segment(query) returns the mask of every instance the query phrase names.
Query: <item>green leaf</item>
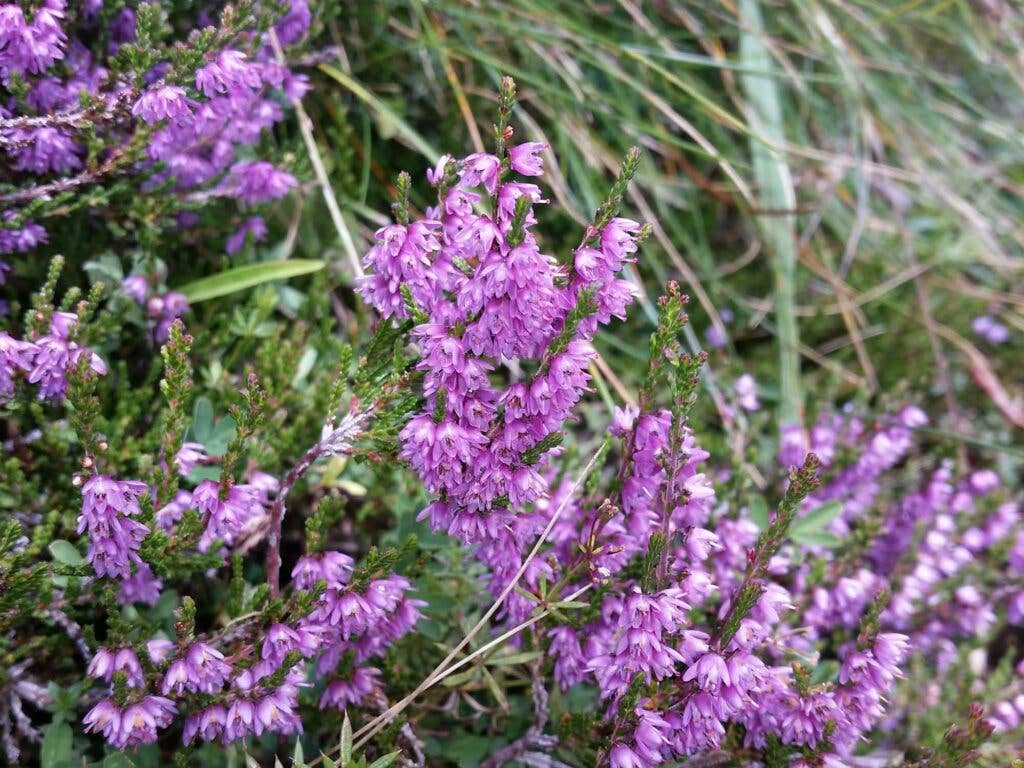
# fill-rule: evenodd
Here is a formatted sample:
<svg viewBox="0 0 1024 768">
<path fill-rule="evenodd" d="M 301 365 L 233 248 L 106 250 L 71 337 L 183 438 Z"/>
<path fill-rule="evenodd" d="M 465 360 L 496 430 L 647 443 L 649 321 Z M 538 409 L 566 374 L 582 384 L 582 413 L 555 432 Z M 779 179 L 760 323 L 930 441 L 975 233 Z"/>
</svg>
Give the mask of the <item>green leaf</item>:
<svg viewBox="0 0 1024 768">
<path fill-rule="evenodd" d="M 215 480 L 219 479 L 221 472 L 219 466 L 197 466 L 192 469 L 187 478 L 190 483 L 197 484 L 204 480 Z"/>
<path fill-rule="evenodd" d="M 328 64 L 320 64 L 319 69 L 351 92 L 374 111 L 379 130 L 385 135 L 389 134 L 398 136 L 407 144 L 418 151 L 433 164 L 437 162 L 442 155 L 401 117 L 399 113 L 357 81 L 342 71 Z"/>
<path fill-rule="evenodd" d="M 769 513 L 766 500 L 761 496 L 755 496 L 750 499 L 748 506 L 748 514 L 751 520 L 758 528 L 761 532 L 767 530 L 769 522 Z"/>
<path fill-rule="evenodd" d="M 120 752 L 108 754 L 102 764 L 103 768 L 136 768 L 135 764 L 128 756 Z"/>
<path fill-rule="evenodd" d="M 455 737 L 444 739 L 441 744 L 441 752 L 443 756 L 454 762 L 461 768 L 473 768 L 478 765 L 483 758 L 494 751 L 497 745 L 493 737 L 488 737 L 467 733 Z"/>
<path fill-rule="evenodd" d="M 318 356 L 317 350 L 311 347 L 306 347 L 299 362 L 296 371 L 291 383 L 291 387 L 299 388 L 303 385 L 310 372 L 312 371 Z"/>
<path fill-rule="evenodd" d="M 70 566 L 78 566 L 84 564 L 85 560 L 81 554 L 74 545 L 65 540 L 58 539 L 51 542 L 48 547 L 49 552 L 55 561 Z"/>
<path fill-rule="evenodd" d="M 400 755 L 400 751 L 396 751 L 384 755 L 378 758 L 372 763 L 370 764 L 368 768 L 387 768 L 395 762 Z"/>
<path fill-rule="evenodd" d="M 833 534 L 822 531 L 803 531 L 790 534 L 792 538 L 797 543 L 807 546 L 816 546 L 828 548 L 835 548 L 841 544 L 841 539 Z"/>
<path fill-rule="evenodd" d="M 339 761 L 341 765 L 347 767 L 352 758 L 353 740 L 353 734 L 350 720 L 346 712 L 342 727 L 339 749 Z"/>
<path fill-rule="evenodd" d="M 487 664 L 493 666 L 506 666 L 524 664 L 534 660 L 540 656 L 540 652 L 534 651 L 523 652 L 515 653 L 487 659 Z"/>
<path fill-rule="evenodd" d="M 40 752 L 40 761 L 41 768 L 56 768 L 60 766 L 70 765 L 73 761 L 72 751 L 73 732 L 70 726 L 62 720 L 54 722 L 45 729 Z"/>
<path fill-rule="evenodd" d="M 843 512 L 843 506 L 841 502 L 833 500 L 825 503 L 805 515 L 793 521 L 790 528 L 790 534 L 794 539 L 824 532 L 825 528 Z"/>
<path fill-rule="evenodd" d="M 207 440 L 204 444 L 209 454 L 215 456 L 220 456 L 225 453 L 230 442 L 234 437 L 236 430 L 236 424 L 234 420 L 231 416 L 225 416 L 217 422 L 216 426 L 212 429 Z"/>
<path fill-rule="evenodd" d="M 449 687 L 456 687 L 472 680 L 478 676 L 480 672 L 480 667 L 473 666 L 469 669 L 447 677 L 442 681 L 442 685 Z"/>
<path fill-rule="evenodd" d="M 196 399 L 193 410 L 192 435 L 196 442 L 202 443 L 205 446 L 208 441 L 213 428 L 213 407 L 211 401 L 205 397 L 200 397 Z"/>
<path fill-rule="evenodd" d="M 487 669 L 483 668 L 483 673 L 485 682 L 501 709 L 507 712 L 509 709 L 509 703 L 507 698 L 501 687 L 491 672 Z"/>
<path fill-rule="evenodd" d="M 320 260 L 292 259 L 293 260 L 276 261 L 245 265 L 227 270 L 218 274 L 197 280 L 177 288 L 192 304 L 211 299 L 235 293 L 268 282 L 285 279 L 318 271 L 325 266 L 325 262 Z"/>
<path fill-rule="evenodd" d="M 759 0 L 740 0 L 738 7 L 740 22 L 740 60 L 747 70 L 740 78 L 747 97 L 747 117 L 752 130 L 749 141 L 754 177 L 758 191 L 758 203 L 764 210 L 793 211 L 797 201 L 792 172 L 783 153 L 775 148 L 786 143 L 784 103 L 778 80 L 773 76 L 777 69 L 767 38 Z M 795 311 L 797 244 L 795 215 L 760 215 L 758 222 L 773 271 L 775 316 L 777 321 L 778 379 L 780 387 L 778 417 L 781 423 L 798 424 L 801 404 L 799 334 Z"/>
<path fill-rule="evenodd" d="M 839 663 L 833 660 L 824 660 L 816 666 L 811 676 L 811 684 L 818 685 L 832 681 L 837 677 L 840 669 Z"/>
</svg>

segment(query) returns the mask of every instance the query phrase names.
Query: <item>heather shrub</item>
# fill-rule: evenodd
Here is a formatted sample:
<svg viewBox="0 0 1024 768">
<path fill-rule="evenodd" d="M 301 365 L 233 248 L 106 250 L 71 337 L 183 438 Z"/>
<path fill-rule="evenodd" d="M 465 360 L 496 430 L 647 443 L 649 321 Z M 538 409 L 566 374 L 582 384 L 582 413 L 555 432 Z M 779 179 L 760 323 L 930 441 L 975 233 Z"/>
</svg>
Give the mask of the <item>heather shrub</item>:
<svg viewBox="0 0 1024 768">
<path fill-rule="evenodd" d="M 321 59 L 332 10 L 302 3 L 84 3 L 73 9 L 51 0 L 30 6 L 0 5 L 5 108 L 7 309 L 0 332 L 0 509 L 0 741 L 9 764 L 132 766 L 195 765 L 767 766 L 1008 765 L 1020 754 L 1024 705 L 1024 529 L 1014 465 L 966 465 L 927 442 L 932 419 L 910 391 L 877 402 L 815 403 L 800 424 L 761 405 L 776 394 L 745 372 L 714 370 L 708 353 L 690 348 L 686 288 L 669 279 L 650 308 L 655 320 L 624 386 L 598 350 L 602 334 L 634 333 L 652 227 L 631 208 L 630 186 L 643 171 L 643 152 L 631 148 L 589 218 L 571 231 L 548 184 L 552 154 L 545 142 L 522 140 L 512 78 L 499 80 L 490 149 L 441 156 L 429 170 L 395 178 L 391 204 L 358 261 L 345 259 L 347 224 L 327 202 L 342 250 L 293 260 L 305 183 L 326 184 L 322 161 L 303 139 L 307 64 Z"/>
</svg>

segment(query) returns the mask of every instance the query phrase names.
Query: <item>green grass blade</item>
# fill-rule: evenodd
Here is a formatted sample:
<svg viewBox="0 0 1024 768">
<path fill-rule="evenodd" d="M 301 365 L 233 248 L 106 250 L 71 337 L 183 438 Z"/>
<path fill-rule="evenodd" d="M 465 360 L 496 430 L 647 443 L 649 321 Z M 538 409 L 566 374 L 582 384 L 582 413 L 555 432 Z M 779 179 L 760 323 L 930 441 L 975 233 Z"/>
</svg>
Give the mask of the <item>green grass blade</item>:
<svg viewBox="0 0 1024 768">
<path fill-rule="evenodd" d="M 437 162 L 442 154 L 436 149 L 384 101 L 376 96 L 361 84 L 340 70 L 328 64 L 320 64 L 319 69 L 351 92 L 373 110 L 376 115 L 378 124 L 387 124 L 394 133 L 427 158 L 432 164 Z"/>
<path fill-rule="evenodd" d="M 244 290 L 266 282 L 286 279 L 318 271 L 325 266 L 325 262 L 318 260 L 294 259 L 290 260 L 266 262 L 241 266 L 191 282 L 176 289 L 183 294 L 192 304 L 224 296 Z"/>
<path fill-rule="evenodd" d="M 772 262 L 774 282 L 774 304 L 777 317 L 780 403 L 778 414 L 781 423 L 799 423 L 801 415 L 801 399 L 799 369 L 799 338 L 795 310 L 797 244 L 795 234 L 795 216 L 779 211 L 793 211 L 797 205 L 791 172 L 783 155 L 752 137 L 750 147 L 760 207 L 767 212 L 758 217 L 758 223 Z M 748 118 L 757 131 L 779 145 L 784 142 L 783 112 L 778 82 L 773 76 L 764 75 L 776 66 L 763 39 L 764 25 L 758 0 L 741 0 L 739 5 L 744 25 L 740 34 L 741 61 L 750 70 L 740 78 L 748 101 Z"/>
</svg>

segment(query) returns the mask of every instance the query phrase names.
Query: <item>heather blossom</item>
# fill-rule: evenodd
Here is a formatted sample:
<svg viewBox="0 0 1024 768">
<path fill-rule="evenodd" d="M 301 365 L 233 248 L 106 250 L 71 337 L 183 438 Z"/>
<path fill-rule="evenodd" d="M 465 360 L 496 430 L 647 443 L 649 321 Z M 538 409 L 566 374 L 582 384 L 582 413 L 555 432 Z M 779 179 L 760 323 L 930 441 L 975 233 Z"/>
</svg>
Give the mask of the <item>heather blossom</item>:
<svg viewBox="0 0 1024 768">
<path fill-rule="evenodd" d="M 749 374 L 743 374 L 738 378 L 734 384 L 734 390 L 740 407 L 747 411 L 756 411 L 760 409 L 760 404 L 757 398 L 756 383 L 753 377 Z"/>
<path fill-rule="evenodd" d="M 223 654 L 206 644 L 197 642 L 190 645 L 181 657 L 171 662 L 164 677 L 162 688 L 163 695 L 167 696 L 173 694 L 180 696 L 186 691 L 213 694 L 219 691 L 231 672 L 231 668 L 224 660 Z"/>
<path fill-rule="evenodd" d="M 247 203 L 254 204 L 281 197 L 288 193 L 290 189 L 297 185 L 297 181 L 291 174 L 277 169 L 269 163 L 262 161 L 256 162 L 241 162 L 233 165 L 223 188 Z"/>
<path fill-rule="evenodd" d="M 119 481 L 103 475 L 95 475 L 86 480 L 82 486 L 83 503 L 78 522 L 78 533 L 88 532 L 90 544 L 86 559 L 93 567 L 97 575 L 125 579 L 131 576 L 133 566 L 137 567 L 143 562 L 137 553 L 143 539 L 149 531 L 147 527 L 133 518 L 140 514 L 139 498 L 147 492 L 146 484 L 135 481 Z"/>
<path fill-rule="evenodd" d="M 269 35 L 252 41 L 250 30 L 226 29 L 221 31 L 249 52 L 230 47 L 206 52 L 202 60 L 181 71 L 182 51 L 159 36 L 146 38 L 154 48 L 154 64 L 145 73 L 134 73 L 118 55 L 124 43 L 134 43 L 144 18 L 130 6 L 106 18 L 88 2 L 80 13 L 68 14 L 65 0 L 47 0 L 28 10 L 20 4 L 0 4 L 0 78 L 8 86 L 14 78 L 25 87 L 25 98 L 6 106 L 0 137 L 12 168 L 31 178 L 56 175 L 56 188 L 83 184 L 88 146 L 109 161 L 142 150 L 153 162 L 134 165 L 144 191 L 170 183 L 182 190 L 218 185 L 210 195 L 235 195 L 252 204 L 280 197 L 297 184 L 293 176 L 262 161 L 241 160 L 237 149 L 258 142 L 264 131 L 285 118 L 279 95 L 300 99 L 309 86 L 307 77 L 276 61 Z M 0 254 L 27 251 L 48 240 L 44 227 L 13 209 L 4 211 L 4 226 L 0 231 Z M 313 18 L 306 0 L 292 0 L 277 8 L 259 8 L 279 16 L 275 28 L 281 43 L 287 46 L 303 39 Z M 201 10 L 195 30 L 214 25 L 214 20 Z M 83 113 L 81 95 L 88 94 L 91 107 Z M 109 29 L 98 35 L 97 23 L 109 20 Z M 51 197 L 43 192 L 25 195 L 24 200 Z M 88 143 L 81 127 L 85 122 L 91 126 Z M 100 182 L 119 165 L 100 172 Z M 136 130 L 141 124 L 156 130 Z M 88 120 L 72 117 L 78 112 Z"/>
<path fill-rule="evenodd" d="M 206 526 L 199 543 L 199 550 L 206 552 L 217 540 L 230 547 L 235 541 L 261 519 L 265 512 L 259 491 L 248 484 L 232 484 L 222 498 L 219 484 L 212 480 L 202 480 L 191 493 L 189 505 L 202 513 Z"/>
<path fill-rule="evenodd" d="M 148 90 L 139 98 L 132 110 L 133 114 L 140 116 L 147 122 L 153 124 L 158 123 L 164 120 L 169 120 L 181 123 L 190 121 L 193 117 L 184 89 L 171 85 L 166 85 Z"/>
<path fill-rule="evenodd" d="M 72 329 L 77 321 L 76 315 L 65 312 L 54 312 L 50 332 L 27 344 L 23 343 L 20 348 L 28 383 L 39 385 L 39 400 L 63 400 L 67 389 L 69 372 L 76 368 L 81 360 L 87 360 L 89 369 L 99 375 L 105 375 L 107 371 L 105 362 L 89 349 L 80 346 L 71 339 Z"/>
<path fill-rule="evenodd" d="M 86 671 L 93 677 L 110 683 L 115 673 L 123 673 L 129 686 L 135 688 L 143 687 L 144 681 L 142 669 L 138 658 L 133 649 L 128 646 L 112 651 L 102 647 L 98 648 Z"/>
<path fill-rule="evenodd" d="M 1010 335 L 1006 327 L 996 319 L 989 315 L 981 315 L 973 319 L 971 326 L 974 333 L 990 344 L 995 345 L 999 345 L 1004 343 L 1009 339 Z"/>
</svg>

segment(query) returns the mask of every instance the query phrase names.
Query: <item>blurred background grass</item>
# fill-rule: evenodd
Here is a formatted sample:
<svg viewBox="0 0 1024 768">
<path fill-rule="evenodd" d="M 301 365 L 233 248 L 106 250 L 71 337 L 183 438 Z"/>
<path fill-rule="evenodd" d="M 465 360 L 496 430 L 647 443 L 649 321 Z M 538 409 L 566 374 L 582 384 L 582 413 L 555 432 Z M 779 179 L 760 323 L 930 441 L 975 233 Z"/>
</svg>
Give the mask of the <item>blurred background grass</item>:
<svg viewBox="0 0 1024 768">
<path fill-rule="evenodd" d="M 809 421 L 822 406 L 855 399 L 878 407 L 912 398 L 936 414 L 933 436 L 965 459 L 976 449 L 1014 455 L 1024 421 L 1021 356 L 1024 334 L 1024 133 L 1024 10 L 1005 0 L 722 0 L 718 2 L 416 0 L 349 3 L 326 25 L 333 44 L 318 56 L 314 91 L 306 100 L 317 147 L 356 248 L 362 253 L 383 216 L 397 172 L 407 168 L 419 182 L 419 206 L 429 204 L 421 172 L 443 152 L 461 154 L 490 147 L 496 88 L 503 73 L 517 78 L 521 100 L 513 121 L 519 138 L 549 143 L 547 186 L 564 213 L 550 213 L 551 251 L 564 257 L 597 204 L 627 147 L 637 144 L 646 156 L 625 212 L 656 227 L 633 273 L 643 297 L 630 325 L 603 336 L 598 345 L 610 368 L 599 384 L 618 400 L 634 390 L 657 295 L 667 279 L 678 279 L 691 296 L 692 346 L 703 346 L 708 328 L 727 331 L 729 342 L 711 358 L 707 419 L 724 418 L 731 380 L 743 370 L 756 375 L 763 398 L 783 421 Z M 333 254 L 340 274 L 348 269 L 342 240 L 318 194 L 309 194 L 290 222 L 296 256 Z M 1010 343 L 990 348 L 969 330 L 973 317 L 988 313 L 1012 330 Z"/>
</svg>

